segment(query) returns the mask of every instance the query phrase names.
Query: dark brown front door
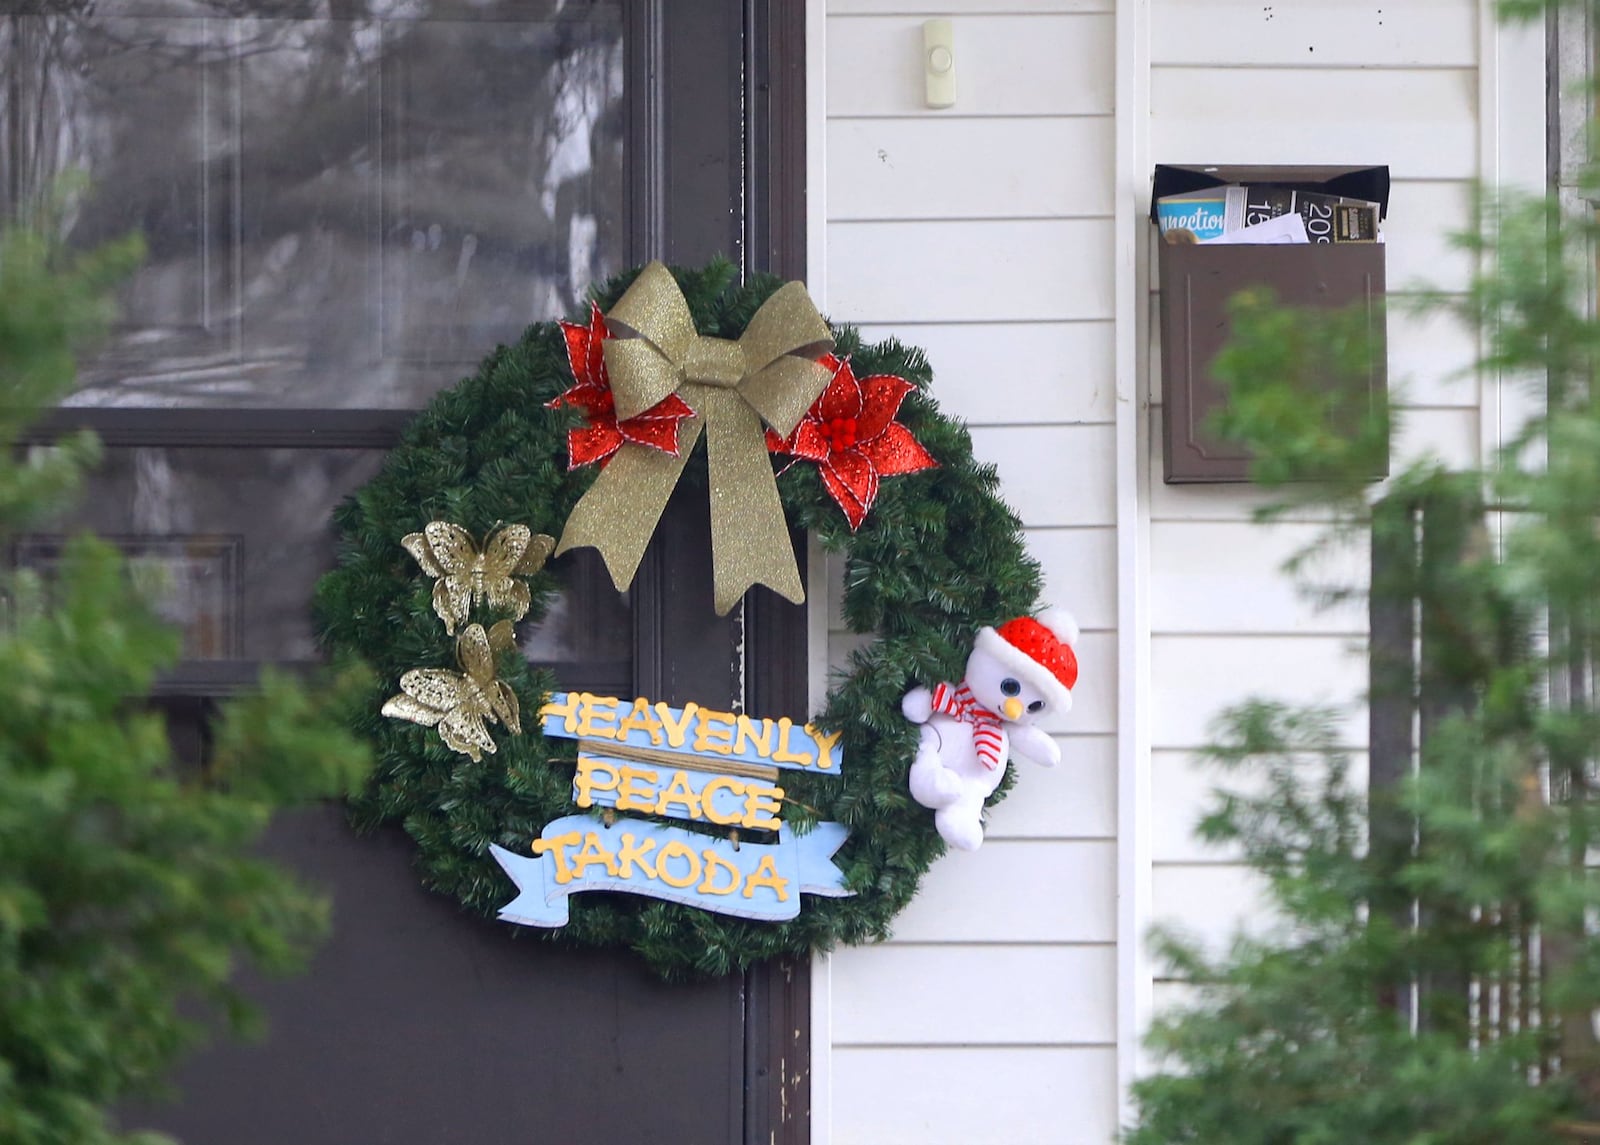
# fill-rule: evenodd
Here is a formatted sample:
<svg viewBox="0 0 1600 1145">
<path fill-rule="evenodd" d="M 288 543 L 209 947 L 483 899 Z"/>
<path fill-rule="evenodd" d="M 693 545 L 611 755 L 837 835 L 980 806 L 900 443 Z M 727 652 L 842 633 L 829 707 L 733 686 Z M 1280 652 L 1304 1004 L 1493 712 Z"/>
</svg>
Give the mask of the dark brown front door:
<svg viewBox="0 0 1600 1145">
<path fill-rule="evenodd" d="M 185 629 L 185 663 L 162 687 L 177 730 L 203 753 L 206 706 L 252 679 L 260 663 L 312 660 L 308 594 L 332 555 L 326 519 L 334 503 L 369 479 L 408 413 L 527 323 L 572 312 L 589 282 L 652 256 L 692 264 L 717 253 L 793 275 L 800 241 L 800 5 L 722 0 L 335 0 L 312 4 L 256 0 L 112 0 L 92 6 L 0 0 L 0 202 L 9 214 L 39 197 L 60 171 L 85 168 L 93 186 L 71 215 L 75 242 L 143 230 L 151 255 L 124 297 L 126 320 L 54 423 L 98 428 L 109 454 L 75 522 L 117 537 L 137 563 L 164 571 L 171 617 Z M 474 917 L 418 887 L 403 833 L 356 838 L 333 807 L 278 824 L 270 847 L 332 892 L 336 933 L 304 978 L 255 986 L 271 1024 L 264 1042 L 211 1049 L 181 1071 L 178 1102 L 127 1110 L 128 1126 L 164 1129 L 191 1145 L 431 1145 L 479 1141 L 708 1143 L 805 1139 L 805 967 L 770 967 L 716 983 L 662 986 L 628 954 L 570 950 Z M 669 510 L 671 537 L 655 548 L 626 602 L 575 565 L 561 620 L 530 633 L 530 655 L 556 666 L 567 685 L 774 711 L 803 708 L 797 609 L 756 596 L 727 622 L 710 610 L 702 512 L 689 503 Z M 16 559 L 48 563 L 57 539 L 45 534 L 23 541 Z"/>
</svg>

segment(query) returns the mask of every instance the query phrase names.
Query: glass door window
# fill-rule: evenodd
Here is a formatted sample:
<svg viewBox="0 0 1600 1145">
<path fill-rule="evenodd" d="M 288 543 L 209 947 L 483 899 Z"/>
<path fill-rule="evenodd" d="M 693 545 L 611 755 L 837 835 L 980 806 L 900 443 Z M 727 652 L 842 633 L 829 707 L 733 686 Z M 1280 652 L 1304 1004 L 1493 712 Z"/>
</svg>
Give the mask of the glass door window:
<svg viewBox="0 0 1600 1145">
<path fill-rule="evenodd" d="M 327 524 L 332 508 L 377 472 L 385 445 L 406 416 L 529 325 L 579 311 L 589 283 L 621 270 L 628 260 L 626 14 L 621 0 L 330 0 L 326 5 L 264 0 L 113 0 L 95 5 L 11 3 L 0 19 L 0 210 L 12 218 L 47 196 L 74 170 L 88 178 L 65 221 L 68 241 L 86 247 L 135 230 L 145 235 L 149 256 L 121 293 L 121 319 L 104 349 L 85 364 L 63 417 L 101 429 L 113 447 L 78 512 L 55 532 L 21 539 L 13 559 L 47 568 L 64 533 L 83 526 L 114 537 L 160 588 L 162 610 L 186 630 L 180 688 L 200 690 L 250 674 L 246 664 L 314 659 L 308 604 L 315 579 L 333 560 Z M 631 635 L 626 600 L 575 587 L 525 645 L 533 659 L 612 681 L 628 678 Z M 588 584 L 587 561 L 571 561 L 570 584 Z"/>
</svg>

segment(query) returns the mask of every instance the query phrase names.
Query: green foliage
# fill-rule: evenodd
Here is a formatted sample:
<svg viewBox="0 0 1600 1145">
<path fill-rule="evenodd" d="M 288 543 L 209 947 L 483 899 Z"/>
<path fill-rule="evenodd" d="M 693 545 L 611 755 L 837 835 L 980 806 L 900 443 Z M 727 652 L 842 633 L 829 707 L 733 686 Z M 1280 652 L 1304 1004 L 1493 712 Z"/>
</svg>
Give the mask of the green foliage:
<svg viewBox="0 0 1600 1145">
<path fill-rule="evenodd" d="M 1344 1142 L 1512 1145 L 1551 1141 L 1553 1124 L 1570 1106 L 1571 1092 L 1562 1083 L 1532 1084 L 1549 1058 L 1548 1031 L 1527 1018 L 1538 1007 L 1528 992 L 1525 942 L 1534 920 L 1510 908 L 1531 903 L 1534 884 L 1570 885 L 1570 869 L 1553 854 L 1549 820 L 1527 808 L 1517 759 L 1485 749 L 1469 718 L 1453 718 L 1433 735 L 1417 782 L 1404 785 L 1389 806 L 1370 811 L 1337 739 L 1333 715 L 1255 703 L 1229 714 L 1226 738 L 1208 753 L 1217 765 L 1256 771 L 1250 794 L 1223 794 L 1201 827 L 1203 838 L 1234 846 L 1263 878 L 1283 930 L 1268 938 L 1238 938 L 1224 954 L 1209 958 L 1176 935 L 1160 934 L 1156 948 L 1174 975 L 1196 982 L 1201 1000 L 1155 1021 L 1149 1043 L 1170 1068 L 1136 1085 L 1140 1117 L 1126 1139 L 1131 1145 L 1298 1145 Z M 1473 982 L 1504 1011 L 1469 1013 L 1465 985 Z M 1412 984 L 1424 984 L 1417 1030 L 1413 1031 L 1408 995 Z M 1405 828 L 1398 846 L 1383 834 L 1384 815 Z M 1426 921 L 1413 926 L 1414 902 Z"/>
<path fill-rule="evenodd" d="M 1196 1001 L 1157 1019 L 1149 1039 L 1164 1068 L 1136 1086 L 1137 1119 L 1125 1138 L 1132 1145 L 1333 1143 L 1492 1145 L 1594 1139 L 1600 1106 L 1600 1055 L 1593 1016 L 1600 1008 L 1600 887 L 1590 864 L 1600 819 L 1595 789 L 1600 723 L 1592 680 L 1600 639 L 1600 407 L 1600 329 L 1591 300 L 1596 224 L 1547 200 L 1509 199 L 1482 203 L 1479 228 L 1460 242 L 1484 268 L 1464 297 L 1427 298 L 1480 332 L 1483 368 L 1535 390 L 1527 423 L 1482 472 L 1454 472 L 1425 460 L 1376 489 L 1363 480 L 1367 441 L 1340 442 L 1329 411 L 1297 405 L 1296 381 L 1339 360 L 1346 331 L 1247 299 L 1227 362 L 1239 408 L 1229 424 L 1263 458 L 1255 473 L 1286 494 L 1273 512 L 1314 503 L 1331 523 L 1327 545 L 1362 537 L 1390 558 L 1369 586 L 1374 617 L 1417 619 L 1419 641 L 1373 663 L 1372 702 L 1421 699 L 1422 749 L 1392 781 L 1367 791 L 1342 745 L 1351 738 L 1335 716 L 1254 702 L 1225 714 L 1209 759 L 1229 772 L 1250 771 L 1248 785 L 1218 794 L 1201 834 L 1237 850 L 1262 881 L 1277 925 L 1210 955 L 1172 933 L 1157 938 L 1172 975 L 1194 982 Z"/>
<path fill-rule="evenodd" d="M 143 706 L 157 673 L 175 660 L 179 642 L 136 592 L 115 549 L 82 537 L 69 545 L 60 575 L 47 586 L 22 573 L 0 585 L 12 605 L 0 642 L 0 906 L 0 1140 L 13 1145 L 98 1145 L 154 1139 L 115 1131 L 104 1110 L 121 1097 L 154 1091 L 181 1052 L 203 1039 L 219 1014 L 237 1029 L 249 1028 L 253 1012 L 229 984 L 241 959 L 272 972 L 297 967 L 327 926 L 326 902 L 253 851 L 273 809 L 293 801 L 337 796 L 365 776 L 366 751 L 335 719 L 342 687 L 310 691 L 270 677 L 258 694 L 230 706 L 218 732 L 213 774 L 188 774 L 174 763 L 161 716 Z M 40 405 L 59 399 L 73 382 L 72 352 L 106 320 L 108 289 L 139 255 L 135 240 L 74 260 L 32 231 L 10 230 L 0 238 L 0 535 L 58 506 L 95 450 L 91 439 L 19 461 L 13 443 Z"/>
<path fill-rule="evenodd" d="M 1374 336 L 1372 316 L 1365 307 L 1331 311 L 1308 311 L 1278 306 L 1269 291 L 1243 291 L 1229 302 L 1234 336 L 1214 360 L 1213 373 L 1229 390 L 1231 400 L 1214 414 L 1214 427 L 1230 439 L 1271 444 L 1258 451 L 1252 465 L 1252 478 L 1275 487 L 1291 482 L 1318 481 L 1334 488 L 1318 488 L 1315 495 L 1325 498 L 1335 489 L 1346 496 L 1358 496 L 1372 475 L 1382 472 L 1389 445 L 1388 404 L 1368 389 L 1369 365 L 1382 351 Z"/>
<path fill-rule="evenodd" d="M 98 457 L 98 443 L 87 433 L 66 438 L 50 450 L 33 450 L 22 456 L 16 447 L 19 435 L 41 408 L 56 401 L 69 390 L 75 375 L 74 348 L 101 329 L 112 313 L 108 289 L 127 274 L 142 256 L 143 243 L 135 236 L 85 254 L 70 257 L 37 229 L 11 228 L 0 232 L 0 379 L 6 399 L 0 406 L 0 535 L 60 507 L 76 487 L 81 470 Z"/>
<path fill-rule="evenodd" d="M 828 550 L 847 553 L 843 610 L 851 631 L 879 636 L 855 654 L 816 722 L 843 732 L 844 778 L 785 775 L 786 819 L 803 830 L 814 816 L 847 824 L 851 837 L 837 857 L 854 898 L 806 898 L 800 918 L 783 924 L 753 922 L 629 895 L 574 895 L 567 927 L 539 933 L 548 940 L 588 945 L 628 945 L 666 977 L 719 976 L 772 956 L 882 938 L 942 847 L 929 813 L 914 804 L 905 785 L 916 730 L 900 716 L 899 700 L 912 683 L 959 678 L 976 629 L 1031 610 L 1039 592 L 1038 568 L 1024 553 L 1019 522 L 999 498 L 994 468 L 975 463 L 966 429 L 940 413 L 925 392 L 932 373 L 920 352 L 891 341 L 867 346 L 847 327 L 836 330 L 839 354 L 852 354 L 857 374 L 896 373 L 917 384 L 899 417 L 939 462 L 940 468 L 885 480 L 870 515 L 854 535 L 809 464 L 794 465 L 778 478 L 788 521 L 814 533 Z M 522 853 L 546 822 L 571 812 L 572 746 L 546 742 L 530 715 L 555 683 L 510 654 L 499 666 L 525 712 L 522 736 L 497 735 L 498 753 L 475 763 L 445 747 L 434 732 L 378 715 L 404 670 L 453 663 L 453 645 L 430 608 L 429 584 L 399 541 L 434 518 L 449 519 L 481 537 L 499 522 L 520 522 L 556 536 L 594 470 L 566 471 L 565 435 L 576 415 L 545 405 L 571 383 L 560 329 L 549 323 L 532 326 L 517 345 L 495 350 L 474 375 L 439 396 L 413 423 L 377 478 L 337 511 L 341 566 L 318 585 L 319 624 L 328 647 L 365 657 L 379 674 L 355 727 L 376 746 L 379 770 L 357 809 L 363 821 L 399 820 L 417 843 L 425 883 L 491 918 L 515 891 L 487 853 L 491 843 Z M 674 270 L 701 333 L 733 339 L 780 282 L 764 276 L 739 286 L 732 265 L 720 261 L 698 271 Z M 557 562 L 530 582 L 535 603 L 523 627 L 538 624 L 557 586 Z M 607 309 L 632 279 L 628 274 L 595 291 Z M 705 486 L 703 448 L 685 472 L 684 482 Z"/>
</svg>

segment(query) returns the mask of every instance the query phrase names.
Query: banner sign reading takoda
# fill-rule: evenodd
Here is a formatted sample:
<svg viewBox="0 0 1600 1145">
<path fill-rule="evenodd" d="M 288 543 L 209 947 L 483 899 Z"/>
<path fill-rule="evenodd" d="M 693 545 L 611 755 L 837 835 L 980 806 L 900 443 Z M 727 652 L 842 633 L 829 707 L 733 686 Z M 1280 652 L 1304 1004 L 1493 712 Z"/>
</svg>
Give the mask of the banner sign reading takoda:
<svg viewBox="0 0 1600 1145">
<path fill-rule="evenodd" d="M 802 837 L 781 829 L 777 845 L 742 842 L 736 850 L 731 841 L 651 822 L 618 819 L 609 827 L 586 815 L 572 815 L 548 823 L 533 848 L 538 858 L 527 858 L 495 846 L 490 850 L 522 893 L 498 912 L 502 920 L 524 925 L 559 927 L 569 921 L 567 896 L 581 891 L 620 891 L 674 901 L 718 912 L 759 920 L 782 921 L 799 915 L 801 893 L 834 897 L 850 895 L 830 857 L 846 839 L 848 829 L 837 823 L 822 823 Z"/>
<path fill-rule="evenodd" d="M 846 827 L 825 822 L 800 836 L 782 823 L 784 790 L 777 782 L 782 768 L 840 775 L 839 735 L 781 720 L 758 719 L 686 705 L 681 710 L 640 698 L 630 702 L 583 693 L 554 693 L 540 711 L 544 735 L 580 741 L 573 793 L 577 808 L 610 808 L 604 823 L 588 815 L 569 815 L 546 825 L 531 846 L 532 858 L 493 846 L 492 853 L 522 893 L 499 912 L 502 919 L 519 924 L 558 927 L 568 922 L 567 896 L 577 892 L 606 890 L 644 895 L 753 919 L 780 921 L 798 916 L 801 893 L 834 897 L 850 895 L 830 858 L 848 838 Z M 629 811 L 690 821 L 729 837 L 615 815 Z M 740 831 L 776 832 L 775 843 L 736 837 Z"/>
</svg>

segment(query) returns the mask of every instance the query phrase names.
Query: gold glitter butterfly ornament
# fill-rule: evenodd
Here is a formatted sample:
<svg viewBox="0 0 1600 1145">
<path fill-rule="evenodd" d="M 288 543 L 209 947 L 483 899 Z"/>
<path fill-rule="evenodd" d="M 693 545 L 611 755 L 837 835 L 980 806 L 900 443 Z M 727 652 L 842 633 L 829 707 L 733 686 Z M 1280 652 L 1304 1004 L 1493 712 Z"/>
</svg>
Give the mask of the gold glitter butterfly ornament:
<svg viewBox="0 0 1600 1145">
<path fill-rule="evenodd" d="M 489 535 L 480 549 L 466 530 L 448 521 L 429 522 L 422 532 L 405 535 L 401 542 L 427 575 L 435 579 L 432 605 L 452 636 L 458 626 L 466 622 L 474 605 L 486 604 L 493 609 L 510 612 L 512 620 L 520 620 L 529 610 L 531 599 L 528 585 L 518 578 L 533 575 L 543 568 L 555 545 L 555 539 L 545 534 L 533 534 L 527 526 L 516 524 L 503 526 Z"/>
<path fill-rule="evenodd" d="M 486 632 L 480 623 L 469 624 L 457 638 L 456 653 L 462 672 L 433 668 L 408 670 L 400 679 L 401 694 L 391 697 L 381 708 L 383 716 L 407 720 L 428 727 L 436 727 L 443 742 L 453 750 L 467 755 L 476 763 L 484 752 L 494 754 L 497 749 L 486 724 L 501 721 L 514 735 L 521 732 L 518 699 L 509 685 L 496 678 L 495 657 L 514 646 L 513 624 L 503 619 Z"/>
</svg>

